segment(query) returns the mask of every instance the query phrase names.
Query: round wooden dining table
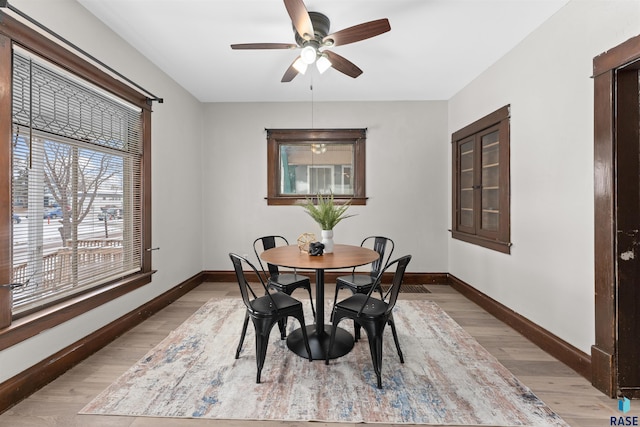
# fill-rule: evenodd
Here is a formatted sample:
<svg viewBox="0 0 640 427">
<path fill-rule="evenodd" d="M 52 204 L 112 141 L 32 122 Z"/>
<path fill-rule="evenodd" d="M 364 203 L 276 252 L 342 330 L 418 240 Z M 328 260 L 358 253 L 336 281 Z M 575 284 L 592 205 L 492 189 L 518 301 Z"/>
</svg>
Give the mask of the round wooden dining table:
<svg viewBox="0 0 640 427">
<path fill-rule="evenodd" d="M 335 244 L 333 252 L 319 256 L 312 256 L 305 252 L 301 252 L 297 245 L 283 246 L 266 250 L 260 254 L 260 258 L 268 263 L 289 268 L 315 270 L 316 286 L 316 309 L 315 324 L 306 327 L 313 360 L 324 360 L 329 343 L 331 326 L 324 323 L 324 271 L 330 269 L 349 268 L 368 264 L 378 259 L 379 255 L 376 251 L 358 246 Z M 337 327 L 335 341 L 330 353 L 330 358 L 340 357 L 348 353 L 353 348 L 354 342 L 353 336 L 347 331 Z M 308 355 L 304 344 L 302 332 L 300 328 L 290 333 L 287 338 L 287 345 L 290 350 L 307 359 Z"/>
</svg>

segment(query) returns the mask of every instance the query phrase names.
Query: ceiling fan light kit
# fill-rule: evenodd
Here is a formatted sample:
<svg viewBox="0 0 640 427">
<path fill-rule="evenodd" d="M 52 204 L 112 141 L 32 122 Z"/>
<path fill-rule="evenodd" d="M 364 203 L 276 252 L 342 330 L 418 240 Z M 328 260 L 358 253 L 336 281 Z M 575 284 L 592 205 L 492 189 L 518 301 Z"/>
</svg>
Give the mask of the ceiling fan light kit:
<svg viewBox="0 0 640 427">
<path fill-rule="evenodd" d="M 326 48 L 348 44 L 371 38 L 391 30 L 388 19 L 381 19 L 360 24 L 329 34 L 330 20 L 326 15 L 316 12 L 308 12 L 303 0 L 283 0 L 292 22 L 296 44 L 276 43 L 258 43 L 232 44 L 231 49 L 301 49 L 301 53 L 289 66 L 282 78 L 281 82 L 289 82 L 298 74 L 304 74 L 310 64 L 316 63 L 317 70 L 322 74 L 330 67 L 350 77 L 357 78 L 363 71 L 350 61 Z"/>
</svg>

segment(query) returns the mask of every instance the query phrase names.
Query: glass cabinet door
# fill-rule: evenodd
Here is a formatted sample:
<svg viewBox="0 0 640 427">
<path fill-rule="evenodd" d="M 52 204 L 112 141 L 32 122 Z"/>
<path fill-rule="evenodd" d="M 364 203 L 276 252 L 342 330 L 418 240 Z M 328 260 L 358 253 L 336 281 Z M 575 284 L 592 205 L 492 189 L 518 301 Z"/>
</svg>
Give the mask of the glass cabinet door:
<svg viewBox="0 0 640 427">
<path fill-rule="evenodd" d="M 460 154 L 459 165 L 459 192 L 458 196 L 459 200 L 459 226 L 473 228 L 474 226 L 474 178 L 475 172 L 474 140 L 472 139 L 459 145 Z"/>
<path fill-rule="evenodd" d="M 498 131 L 494 131 L 481 137 L 481 165 L 482 171 L 481 184 L 482 196 L 481 194 L 482 205 L 482 209 L 480 229 L 494 232 L 498 230 L 500 209 L 499 198 L 499 135 Z"/>
</svg>

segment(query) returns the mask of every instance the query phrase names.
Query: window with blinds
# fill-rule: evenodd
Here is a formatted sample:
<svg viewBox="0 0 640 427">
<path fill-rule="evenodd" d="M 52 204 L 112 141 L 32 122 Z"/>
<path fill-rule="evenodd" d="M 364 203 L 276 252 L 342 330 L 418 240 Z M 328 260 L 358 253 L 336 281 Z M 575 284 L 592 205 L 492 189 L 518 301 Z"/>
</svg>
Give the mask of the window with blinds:
<svg viewBox="0 0 640 427">
<path fill-rule="evenodd" d="M 13 291 L 13 313 L 26 312 L 140 271 L 142 263 L 142 113 L 140 109 L 73 76 L 40 58 L 23 51 L 14 50 L 13 58 L 12 117 L 12 282 L 24 284 Z"/>
</svg>

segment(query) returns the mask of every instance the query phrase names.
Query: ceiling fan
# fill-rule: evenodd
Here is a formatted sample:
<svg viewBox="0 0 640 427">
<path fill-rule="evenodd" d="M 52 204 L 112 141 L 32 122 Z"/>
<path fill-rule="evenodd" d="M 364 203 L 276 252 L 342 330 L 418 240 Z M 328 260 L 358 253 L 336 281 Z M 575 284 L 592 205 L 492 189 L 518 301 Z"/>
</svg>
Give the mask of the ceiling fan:
<svg viewBox="0 0 640 427">
<path fill-rule="evenodd" d="M 309 65 L 316 63 L 318 70 L 322 73 L 331 67 L 353 78 L 357 78 L 363 71 L 350 61 L 326 48 L 348 44 L 367 39 L 381 34 L 390 31 L 390 24 L 387 18 L 367 22 L 357 25 L 329 34 L 330 22 L 329 18 L 323 14 L 316 12 L 308 12 L 303 0 L 284 0 L 285 7 L 292 21 L 296 44 L 278 43 L 258 43 L 232 44 L 231 49 L 301 49 L 301 53 L 288 68 L 282 77 L 281 82 L 290 82 L 299 73 L 304 74 Z"/>
</svg>

